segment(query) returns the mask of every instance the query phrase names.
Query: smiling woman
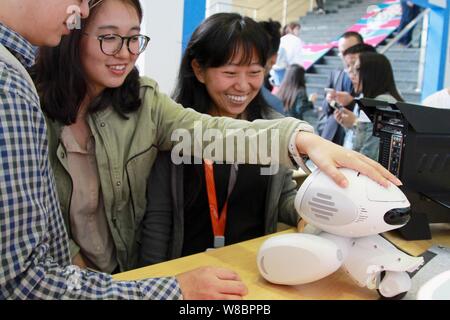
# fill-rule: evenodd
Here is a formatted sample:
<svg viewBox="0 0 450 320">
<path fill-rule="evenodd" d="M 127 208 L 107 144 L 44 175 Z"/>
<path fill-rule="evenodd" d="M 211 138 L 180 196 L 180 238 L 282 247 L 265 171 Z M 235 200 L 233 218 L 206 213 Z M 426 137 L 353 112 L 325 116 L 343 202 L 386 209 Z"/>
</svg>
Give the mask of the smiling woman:
<svg viewBox="0 0 450 320">
<path fill-rule="evenodd" d="M 94 134 L 97 131 L 88 124 L 91 115 L 111 108 L 120 116 L 125 118 L 141 107 L 141 98 L 139 94 L 140 81 L 138 72 L 135 67 L 135 62 L 148 43 L 148 38 L 140 33 L 140 23 L 143 15 L 138 0 L 110 0 L 102 2 L 90 2 L 92 8 L 90 17 L 82 24 L 81 30 L 75 30 L 71 35 L 64 38 L 58 48 L 41 48 L 37 64 L 32 72 L 42 101 L 42 107 L 46 115 L 50 119 L 49 132 L 54 133 L 58 143 L 51 144 L 50 157 L 56 160 L 56 149 L 60 142 L 66 154 L 61 160 L 53 163 L 58 188 L 72 241 L 72 257 L 74 263 L 103 271 L 110 272 L 118 269 L 120 259 L 117 255 L 112 233 L 109 229 L 106 212 L 109 205 L 109 197 L 102 197 L 102 191 L 110 189 L 106 185 L 100 186 L 101 180 L 96 164 L 102 162 L 97 158 Z M 67 169 L 61 172 L 59 165 Z M 53 62 L 59 61 L 60 65 Z"/>
<path fill-rule="evenodd" d="M 92 96 L 97 96 L 106 88 L 116 88 L 121 86 L 124 82 L 126 77 L 135 67 L 135 63 L 139 55 L 144 50 L 139 50 L 136 54 L 130 50 L 130 40 L 140 37 L 140 23 L 142 19 L 142 10 L 137 10 L 130 6 L 131 1 L 108 1 L 108 5 L 102 5 L 102 10 L 92 12 L 93 17 L 89 21 L 81 33 L 86 37 L 82 37 L 80 41 L 80 57 L 83 68 L 87 78 L 88 90 L 88 94 Z M 127 49 L 123 50 L 123 39 L 121 35 L 127 39 Z M 112 25 L 110 21 L 116 21 Z M 140 48 L 145 49 L 146 45 Z"/>
<path fill-rule="evenodd" d="M 295 226 L 298 220 L 293 201 L 296 193 L 291 170 L 285 167 L 277 168 L 272 171 L 259 165 L 234 165 L 218 163 L 208 164 L 212 157 L 205 153 L 205 159 L 194 158 L 182 163 L 175 161 L 176 155 L 174 148 L 171 155 L 162 153 L 156 159 L 154 172 L 149 179 L 147 211 L 143 221 L 141 244 L 141 264 L 145 265 L 204 251 L 209 248 L 232 244 L 274 232 L 279 221 Z M 175 100 L 198 111 L 209 115 L 243 119 L 251 121 L 262 119 L 274 119 L 283 117 L 268 106 L 260 92 L 264 77 L 264 68 L 270 48 L 265 30 L 253 19 L 232 13 L 219 13 L 208 18 L 196 29 L 189 42 L 181 64 L 175 96 Z M 265 158 L 261 153 L 264 148 L 248 151 L 262 159 L 275 159 L 277 152 L 272 150 Z M 226 152 L 220 144 L 216 154 L 234 154 L 234 149 L 227 147 L 233 143 L 226 143 Z M 221 140 L 215 134 L 205 133 L 209 140 Z M 241 155 L 247 153 L 245 146 L 238 146 L 237 151 Z M 264 140 L 261 134 L 258 141 Z M 305 124 L 305 131 L 310 126 Z"/>
</svg>

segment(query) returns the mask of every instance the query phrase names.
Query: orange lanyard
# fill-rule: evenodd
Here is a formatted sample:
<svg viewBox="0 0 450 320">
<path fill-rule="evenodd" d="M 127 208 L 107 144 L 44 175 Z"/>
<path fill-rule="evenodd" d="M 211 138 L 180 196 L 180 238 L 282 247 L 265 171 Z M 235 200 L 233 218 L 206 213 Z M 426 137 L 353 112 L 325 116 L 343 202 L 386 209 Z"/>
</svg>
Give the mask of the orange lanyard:
<svg viewBox="0 0 450 320">
<path fill-rule="evenodd" d="M 213 161 L 204 158 L 204 166 L 208 198 L 210 213 L 214 236 L 214 246 L 215 248 L 224 246 L 225 242 L 225 238 L 224 238 L 227 215 L 227 210 L 228 200 L 233 188 L 236 181 L 236 171 L 232 165 L 231 169 L 228 189 L 228 193 L 226 201 L 219 217 L 218 211 L 218 207 L 215 184 L 214 177 Z"/>
</svg>

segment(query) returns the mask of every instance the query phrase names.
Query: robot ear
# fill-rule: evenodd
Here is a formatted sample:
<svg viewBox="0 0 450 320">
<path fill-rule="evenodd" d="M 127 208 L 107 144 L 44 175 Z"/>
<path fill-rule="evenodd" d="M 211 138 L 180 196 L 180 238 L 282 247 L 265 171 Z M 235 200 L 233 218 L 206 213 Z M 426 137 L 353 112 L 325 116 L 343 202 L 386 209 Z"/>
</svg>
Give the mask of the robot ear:
<svg viewBox="0 0 450 320">
<path fill-rule="evenodd" d="M 257 264 L 261 275 L 268 281 L 276 284 L 291 285 L 296 285 L 308 283 L 321 279 L 335 272 L 341 265 L 343 261 L 340 248 L 332 241 L 315 235 L 297 233 L 271 237 L 263 243 L 258 253 Z"/>
<path fill-rule="evenodd" d="M 67 8 L 66 12 L 70 15 L 66 21 L 67 28 L 70 30 L 77 29 L 81 29 L 81 8 L 76 5 L 72 5 Z"/>
</svg>

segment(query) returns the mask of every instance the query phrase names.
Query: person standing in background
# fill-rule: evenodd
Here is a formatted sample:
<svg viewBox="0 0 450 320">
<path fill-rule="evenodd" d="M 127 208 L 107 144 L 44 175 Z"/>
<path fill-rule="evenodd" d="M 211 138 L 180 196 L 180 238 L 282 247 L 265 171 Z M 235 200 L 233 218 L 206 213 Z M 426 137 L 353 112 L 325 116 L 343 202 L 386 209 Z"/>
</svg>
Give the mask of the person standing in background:
<svg viewBox="0 0 450 320">
<path fill-rule="evenodd" d="M 284 27 L 282 35 L 280 42 L 280 46 L 276 63 L 273 67 L 272 74 L 274 81 L 274 86 L 279 87 L 284 78 L 284 76 L 289 65 L 294 64 L 303 65 L 303 60 L 302 53 L 304 42 L 300 39 L 300 35 L 301 25 L 297 22 L 292 22 Z"/>
<path fill-rule="evenodd" d="M 401 0 L 402 14 L 400 24 L 398 28 L 399 31 L 403 30 L 403 28 L 407 26 L 411 21 L 415 19 L 420 12 L 420 7 L 416 5 L 411 1 L 407 0 Z M 406 47 L 409 46 L 412 39 L 412 35 L 414 30 L 414 28 L 413 28 L 407 32 L 403 37 L 399 39 L 398 43 Z"/>
<path fill-rule="evenodd" d="M 314 13 L 319 14 L 326 14 L 326 11 L 324 7 L 324 0 L 316 0 L 316 7 L 314 9 Z"/>
</svg>

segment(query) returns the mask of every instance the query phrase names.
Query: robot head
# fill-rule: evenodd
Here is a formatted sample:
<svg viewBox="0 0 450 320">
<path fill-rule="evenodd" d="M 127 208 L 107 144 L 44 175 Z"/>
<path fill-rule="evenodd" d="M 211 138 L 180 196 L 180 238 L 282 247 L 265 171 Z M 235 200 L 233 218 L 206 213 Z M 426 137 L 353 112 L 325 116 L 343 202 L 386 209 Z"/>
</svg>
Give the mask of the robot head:
<svg viewBox="0 0 450 320">
<path fill-rule="evenodd" d="M 300 216 L 307 222 L 329 233 L 347 237 L 364 237 L 403 227 L 409 220 L 410 204 L 403 192 L 397 187 L 391 184 L 389 188 L 385 188 L 369 178 L 351 169 L 341 168 L 340 170 L 349 181 L 349 186 L 345 189 L 338 186 L 325 174 L 319 170 L 314 171 L 301 186 L 295 198 L 295 207 Z"/>
</svg>

